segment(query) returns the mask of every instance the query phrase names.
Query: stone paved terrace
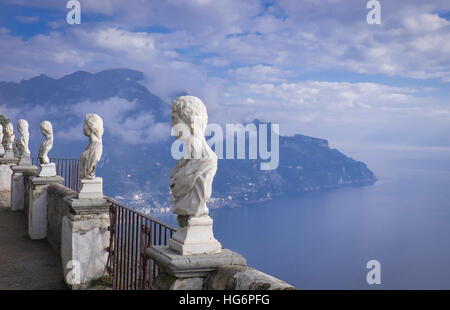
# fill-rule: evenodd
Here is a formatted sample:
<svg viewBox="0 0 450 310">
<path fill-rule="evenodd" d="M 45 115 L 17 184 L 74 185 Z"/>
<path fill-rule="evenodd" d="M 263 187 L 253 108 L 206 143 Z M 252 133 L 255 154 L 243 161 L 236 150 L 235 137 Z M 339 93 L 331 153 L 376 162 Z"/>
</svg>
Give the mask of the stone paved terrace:
<svg viewBox="0 0 450 310">
<path fill-rule="evenodd" d="M 61 277 L 62 269 L 60 259 L 46 240 L 34 241 L 30 240 L 27 233 L 27 216 L 22 212 L 14 212 L 6 207 L 7 202 L 0 197 L 0 290 L 62 290 L 67 289 Z"/>
</svg>

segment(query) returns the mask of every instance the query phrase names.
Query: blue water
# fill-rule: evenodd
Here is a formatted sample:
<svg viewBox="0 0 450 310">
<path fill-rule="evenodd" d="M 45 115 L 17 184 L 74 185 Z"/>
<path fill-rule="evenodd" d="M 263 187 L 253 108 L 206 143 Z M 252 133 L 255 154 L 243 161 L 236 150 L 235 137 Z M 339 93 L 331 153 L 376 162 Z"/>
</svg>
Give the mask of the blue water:
<svg viewBox="0 0 450 310">
<path fill-rule="evenodd" d="M 450 151 L 446 149 L 410 149 L 406 150 L 388 149 L 344 149 L 344 153 L 367 163 L 380 180 L 374 186 L 346 188 L 324 192 L 313 193 L 290 199 L 280 199 L 265 203 L 212 210 L 215 236 L 224 246 L 245 256 L 249 265 L 288 282 L 301 289 L 450 289 Z M 373 258 L 381 263 L 381 285 L 368 285 L 366 281 L 366 263 Z"/>
</svg>

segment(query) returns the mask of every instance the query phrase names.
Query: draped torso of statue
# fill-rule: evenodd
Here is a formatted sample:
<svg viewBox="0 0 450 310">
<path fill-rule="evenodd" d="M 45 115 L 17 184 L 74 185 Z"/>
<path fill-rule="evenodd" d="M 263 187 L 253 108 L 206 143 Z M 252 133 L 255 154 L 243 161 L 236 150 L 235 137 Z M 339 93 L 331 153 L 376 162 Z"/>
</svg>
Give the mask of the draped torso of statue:
<svg viewBox="0 0 450 310">
<path fill-rule="evenodd" d="M 4 131 L 4 136 L 2 140 L 2 143 L 5 150 L 12 150 L 15 137 L 13 126 L 13 124 L 12 123 L 8 123 L 5 128 Z"/>
<path fill-rule="evenodd" d="M 199 98 L 191 96 L 183 96 L 175 99 L 172 108 L 172 125 L 177 137 L 185 142 L 186 150 L 186 156 L 177 162 L 171 173 L 170 185 L 172 196 L 172 203 L 173 213 L 186 216 L 200 216 L 208 214 L 208 209 L 206 203 L 211 196 L 213 179 L 217 169 L 217 157 L 205 140 L 204 134 L 207 123 L 207 115 L 206 108 Z"/>
<path fill-rule="evenodd" d="M 48 121 L 43 121 L 40 126 L 42 135 L 47 139 L 43 142 L 39 149 L 39 154 L 38 152 L 40 163 L 43 164 L 49 164 L 50 162 L 48 155 L 49 151 L 52 149 L 53 145 L 53 131 L 52 124 Z"/>
<path fill-rule="evenodd" d="M 22 119 L 18 121 L 18 130 L 21 136 L 20 137 L 16 142 L 16 145 L 18 149 L 19 153 L 21 157 L 30 157 L 31 154 L 28 146 L 29 144 L 29 126 L 27 121 Z"/>
<path fill-rule="evenodd" d="M 88 137 L 90 141 L 87 147 L 82 153 L 80 157 L 80 173 L 81 179 L 94 179 L 97 165 L 101 158 L 103 150 L 102 137 L 104 130 L 103 125 L 103 121 L 99 115 L 95 114 L 89 114 L 85 116 L 84 127 L 84 134 Z"/>
</svg>

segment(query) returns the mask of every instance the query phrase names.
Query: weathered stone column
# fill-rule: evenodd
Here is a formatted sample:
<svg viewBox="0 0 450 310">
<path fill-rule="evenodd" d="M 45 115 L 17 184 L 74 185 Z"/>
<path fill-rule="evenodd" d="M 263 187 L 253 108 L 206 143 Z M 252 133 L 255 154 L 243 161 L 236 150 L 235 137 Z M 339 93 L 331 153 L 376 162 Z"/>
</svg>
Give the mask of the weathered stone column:
<svg viewBox="0 0 450 310">
<path fill-rule="evenodd" d="M 31 176 L 28 180 L 29 197 L 28 198 L 29 203 L 28 214 L 28 231 L 29 237 L 33 240 L 45 239 L 47 236 L 47 189 L 50 184 L 63 184 L 64 178 L 54 175 L 56 176 L 48 177 L 41 177 Z"/>
<path fill-rule="evenodd" d="M 0 156 L 2 159 L 5 154 L 5 150 L 3 144 L 4 135 L 3 131 L 4 129 L 2 125 L 0 123 Z"/>
<path fill-rule="evenodd" d="M 63 217 L 61 235 L 61 256 L 64 274 L 64 280 L 67 285 L 73 289 L 78 289 L 88 287 L 91 281 L 99 278 L 105 275 L 108 255 L 107 249 L 110 235 L 108 228 L 110 224 L 109 217 L 109 204 L 103 197 L 95 199 L 78 199 L 65 196 L 64 200 L 70 207 L 70 212 Z"/>
<path fill-rule="evenodd" d="M 199 98 L 191 96 L 183 96 L 174 100 L 172 106 L 172 126 L 177 138 L 183 140 L 186 146 L 186 153 L 184 158 L 178 161 L 172 171 L 170 183 L 172 198 L 172 208 L 178 219 L 178 229 L 169 241 L 169 246 L 155 246 L 147 249 L 146 253 L 159 267 L 160 271 L 152 289 L 193 290 L 203 289 L 204 284 L 204 278 L 212 272 L 225 265 L 246 266 L 246 260 L 240 255 L 232 251 L 222 248 L 221 243 L 214 238 L 212 218 L 208 215 L 209 211 L 206 204 L 212 194 L 212 184 L 217 168 L 217 156 L 208 145 L 204 136 L 208 118 L 206 108 Z"/>
<path fill-rule="evenodd" d="M 6 200 L 9 207 L 11 204 L 11 180 L 13 173 L 12 166 L 13 168 L 16 164 L 17 166 L 18 159 L 14 157 L 12 158 L 6 158 L 2 157 L 4 158 L 0 158 L 0 194 L 2 198 Z"/>
<path fill-rule="evenodd" d="M 105 275 L 108 254 L 107 250 L 110 235 L 108 228 L 110 224 L 109 217 L 109 204 L 103 197 L 102 179 L 95 176 L 96 167 L 102 155 L 102 149 L 103 121 L 97 114 L 89 114 L 85 116 L 84 127 L 84 134 L 89 137 L 90 143 L 80 156 L 81 191 L 74 197 L 64 197 L 65 202 L 70 206 L 70 212 L 63 217 L 62 226 L 61 252 L 66 284 L 75 289 L 87 287 L 91 281 Z"/>
<path fill-rule="evenodd" d="M 47 235 L 47 189 L 50 184 L 62 184 L 65 180 L 56 174 L 55 164 L 49 162 L 48 153 L 53 148 L 53 131 L 52 124 L 47 121 L 43 121 L 40 126 L 42 135 L 46 138 L 40 147 L 39 151 L 40 169 L 38 176 L 33 176 L 29 177 L 27 186 L 28 196 L 28 233 L 30 238 L 34 240 L 45 239 Z"/>
<path fill-rule="evenodd" d="M 35 177 L 37 174 L 37 172 L 29 171 L 30 170 L 26 170 L 23 172 L 24 182 L 25 191 L 24 202 L 24 213 L 28 216 L 29 211 L 30 207 L 30 193 L 32 190 L 33 186 L 31 182 L 29 181 L 30 177 Z"/>
<path fill-rule="evenodd" d="M 26 192 L 25 178 L 24 175 L 37 175 L 38 167 L 29 165 L 31 166 L 12 166 L 13 174 L 11 177 L 11 209 L 14 211 L 25 210 Z"/>
</svg>

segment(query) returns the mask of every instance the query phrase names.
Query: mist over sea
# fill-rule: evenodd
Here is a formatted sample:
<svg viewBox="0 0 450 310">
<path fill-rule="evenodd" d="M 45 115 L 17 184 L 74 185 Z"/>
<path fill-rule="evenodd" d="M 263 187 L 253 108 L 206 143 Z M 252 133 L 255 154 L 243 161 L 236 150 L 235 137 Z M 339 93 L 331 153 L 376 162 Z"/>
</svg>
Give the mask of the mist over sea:
<svg viewBox="0 0 450 310">
<path fill-rule="evenodd" d="M 346 188 L 322 192 L 310 193 L 288 199 L 281 199 L 259 204 L 245 204 L 236 208 L 224 208 L 211 210 L 216 238 L 226 247 L 238 252 L 245 256 L 249 265 L 288 282 L 301 289 L 450 289 L 450 148 L 373 148 L 369 147 L 353 148 L 340 146 L 344 152 L 367 163 L 378 178 L 378 182 L 372 186 Z M 368 285 L 366 281 L 366 263 L 373 258 L 381 262 L 381 285 Z M 176 225 L 174 216 L 164 216 L 163 220 Z"/>
</svg>

